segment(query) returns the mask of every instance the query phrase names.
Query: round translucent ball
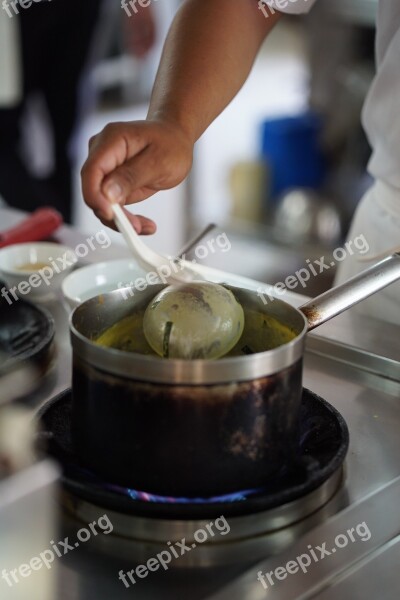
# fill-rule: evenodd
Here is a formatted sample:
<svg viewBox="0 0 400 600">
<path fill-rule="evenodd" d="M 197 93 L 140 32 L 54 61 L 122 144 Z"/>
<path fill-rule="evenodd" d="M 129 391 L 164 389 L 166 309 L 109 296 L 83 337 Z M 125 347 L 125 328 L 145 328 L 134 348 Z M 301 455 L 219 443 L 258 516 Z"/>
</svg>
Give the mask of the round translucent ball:
<svg viewBox="0 0 400 600">
<path fill-rule="evenodd" d="M 161 291 L 150 303 L 145 312 L 143 322 L 144 333 L 150 346 L 159 355 L 165 358 L 184 359 L 217 359 L 225 355 L 234 347 L 241 337 L 244 326 L 244 314 L 242 306 L 238 303 L 233 293 L 221 285 L 208 282 L 193 282 L 186 284 L 170 286 Z"/>
</svg>

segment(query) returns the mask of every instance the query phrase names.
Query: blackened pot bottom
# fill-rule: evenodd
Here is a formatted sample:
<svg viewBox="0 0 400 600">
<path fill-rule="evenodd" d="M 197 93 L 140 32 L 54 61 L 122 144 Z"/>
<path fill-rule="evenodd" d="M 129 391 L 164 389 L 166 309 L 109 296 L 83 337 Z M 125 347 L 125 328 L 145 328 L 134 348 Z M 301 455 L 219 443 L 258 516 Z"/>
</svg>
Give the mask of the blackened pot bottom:
<svg viewBox="0 0 400 600">
<path fill-rule="evenodd" d="M 269 510 L 299 499 L 317 489 L 341 468 L 347 453 L 349 444 L 349 432 L 346 424 L 339 412 L 323 399 L 304 388 L 300 414 L 300 444 L 296 463 L 272 480 L 268 477 L 268 487 L 255 490 L 239 490 L 235 493 L 219 497 L 190 499 L 162 497 L 104 482 L 88 469 L 73 452 L 71 437 L 71 423 L 72 397 L 71 390 L 67 390 L 44 405 L 39 414 L 41 422 L 40 438 L 46 445 L 46 450 L 49 455 L 61 463 L 63 470 L 62 482 L 65 489 L 77 497 L 105 508 L 130 515 L 145 516 L 170 519 L 179 518 L 183 519 L 206 518 L 218 513 L 227 516 L 239 516 Z"/>
<path fill-rule="evenodd" d="M 284 465 L 292 464 L 297 452 L 299 440 L 299 414 L 302 392 L 302 360 L 269 375 L 254 379 L 213 384 L 172 385 L 135 379 L 133 375 L 126 377 L 103 371 L 74 355 L 72 385 L 72 438 L 75 452 L 84 464 L 104 481 L 111 482 L 125 488 L 144 490 L 158 495 L 190 498 L 219 496 L 245 490 L 263 487 L 280 473 Z M 209 361 L 199 361 L 202 368 Z M 131 369 L 136 370 L 132 362 Z"/>
</svg>

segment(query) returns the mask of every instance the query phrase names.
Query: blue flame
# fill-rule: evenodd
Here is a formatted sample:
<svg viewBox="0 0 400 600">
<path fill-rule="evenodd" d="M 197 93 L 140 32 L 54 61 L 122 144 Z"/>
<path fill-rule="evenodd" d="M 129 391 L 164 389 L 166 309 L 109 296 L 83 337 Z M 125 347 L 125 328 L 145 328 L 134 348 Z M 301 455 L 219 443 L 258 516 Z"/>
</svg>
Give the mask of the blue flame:
<svg viewBox="0 0 400 600">
<path fill-rule="evenodd" d="M 238 502 L 246 500 L 250 496 L 254 494 L 258 490 L 253 490 L 243 491 L 226 495 L 206 498 L 194 498 L 176 497 L 162 496 L 131 489 L 125 489 L 126 492 L 133 500 L 138 501 L 150 502 L 168 504 L 204 504 Z"/>
<path fill-rule="evenodd" d="M 153 503 L 172 504 L 199 504 L 228 503 L 240 502 L 244 501 L 250 497 L 260 494 L 260 489 L 247 490 L 219 496 L 204 498 L 193 498 L 165 496 L 153 494 L 146 492 L 120 486 L 114 484 L 106 483 L 91 471 L 83 468 L 78 468 L 74 470 L 85 477 L 85 481 L 90 480 L 100 487 L 111 492 L 130 497 L 133 501 L 137 501 Z"/>
</svg>

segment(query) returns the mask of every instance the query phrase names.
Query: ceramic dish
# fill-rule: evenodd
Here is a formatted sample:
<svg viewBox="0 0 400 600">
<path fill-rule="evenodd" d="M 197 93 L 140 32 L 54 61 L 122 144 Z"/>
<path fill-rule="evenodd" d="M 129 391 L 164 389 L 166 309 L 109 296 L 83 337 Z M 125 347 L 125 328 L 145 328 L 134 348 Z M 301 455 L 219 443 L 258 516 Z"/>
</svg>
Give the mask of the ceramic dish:
<svg viewBox="0 0 400 600">
<path fill-rule="evenodd" d="M 15 301 L 15 296 L 32 300 L 46 300 L 53 297 L 60 287 L 63 280 L 67 276 L 79 260 L 71 248 L 54 243 L 40 242 L 11 245 L 0 250 L 0 274 L 7 287 L 6 291 L 10 300 Z"/>
<path fill-rule="evenodd" d="M 124 287 L 134 284 L 138 278 L 143 278 L 145 273 L 138 265 L 134 259 L 130 258 L 99 263 L 87 266 L 73 272 L 63 281 L 62 288 L 63 295 L 69 306 L 73 309 L 83 302 L 91 298 L 100 294 L 112 291 L 120 287 Z"/>
</svg>

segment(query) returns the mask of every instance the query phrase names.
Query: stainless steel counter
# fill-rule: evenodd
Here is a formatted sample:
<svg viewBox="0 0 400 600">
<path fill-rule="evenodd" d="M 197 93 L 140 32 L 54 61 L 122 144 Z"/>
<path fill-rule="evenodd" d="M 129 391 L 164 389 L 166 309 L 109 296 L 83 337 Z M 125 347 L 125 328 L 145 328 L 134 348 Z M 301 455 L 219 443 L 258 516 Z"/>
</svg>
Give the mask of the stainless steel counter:
<svg viewBox="0 0 400 600">
<path fill-rule="evenodd" d="M 211 598 L 217 600 L 260 600 L 271 595 L 282 600 L 317 597 L 326 600 L 334 598 L 375 600 L 379 597 L 385 600 L 395 600 L 400 581 L 398 571 L 390 567 L 398 556 L 400 525 L 399 497 L 400 489 L 400 384 L 311 354 L 306 357 L 305 385 L 328 400 L 344 415 L 350 429 L 351 443 L 346 465 L 346 482 L 335 501 L 344 506 L 339 513 L 311 530 L 283 552 L 258 565 L 246 565 L 245 552 L 243 565 L 204 571 L 180 569 L 154 573 L 127 591 L 118 579 L 120 569 L 128 570 L 134 568 L 136 562 L 86 553 L 83 548 L 60 561 L 61 579 L 60 600 L 122 600 L 131 596 L 137 599 L 196 600 Z M 283 565 L 305 551 L 309 543 L 314 547 L 332 540 L 335 536 L 365 520 L 371 532 L 369 543 L 352 544 L 333 557 L 328 557 L 322 565 L 315 564 L 307 575 L 301 573 L 267 592 L 257 580 L 257 574 L 260 570 L 265 573 Z M 80 524 L 69 524 L 69 532 L 71 527 L 79 528 Z"/>
<path fill-rule="evenodd" d="M 118 578 L 118 572 L 136 566 L 128 561 L 96 554 L 89 546 L 80 548 L 59 560 L 60 582 L 57 600 L 122 600 L 126 598 L 176 600 L 215 598 L 219 600 L 257 600 L 274 595 L 279 599 L 316 597 L 326 600 L 333 598 L 394 599 L 398 597 L 400 577 L 395 567 L 399 559 L 400 512 L 398 508 L 400 483 L 396 478 L 400 476 L 400 384 L 396 377 L 382 376 L 378 362 L 370 362 L 379 367 L 361 368 L 356 359 L 364 353 L 341 343 L 330 345 L 328 338 L 311 342 L 306 356 L 304 384 L 336 407 L 345 418 L 349 427 L 351 439 L 346 468 L 346 480 L 336 499 L 343 506 L 339 513 L 315 528 L 310 518 L 310 531 L 279 555 L 267 558 L 262 565 L 248 566 L 245 553 L 243 565 L 220 569 L 196 570 L 179 569 L 153 573 L 127 590 Z M 371 530 L 371 539 L 366 543 L 352 544 L 310 569 L 309 573 L 294 575 L 266 591 L 257 579 L 257 571 L 268 572 L 294 558 L 310 544 L 319 545 L 365 520 Z M 66 308 L 59 302 L 49 306 L 56 318 L 57 330 L 58 362 L 53 372 L 44 382 L 43 388 L 33 401 L 37 405 L 70 385 L 70 356 Z M 385 353 L 393 358 L 381 359 L 382 365 L 390 363 L 390 373 L 398 374 L 396 356 L 399 336 L 397 328 L 389 328 Z M 368 346 L 368 340 L 378 340 L 384 346 L 379 323 L 369 322 L 362 332 L 361 346 Z M 77 233 L 66 228 L 57 235 L 58 240 L 73 246 L 83 239 Z M 14 213 L 0 211 L 2 226 L 18 218 Z M 124 248 L 113 247 L 111 258 L 126 255 Z M 67 531 L 78 529 L 82 524 L 64 521 Z M 345 353 L 350 351 L 354 359 L 350 365 Z M 353 344 L 358 345 L 355 330 Z M 334 359 L 328 357 L 330 346 Z"/>
</svg>

